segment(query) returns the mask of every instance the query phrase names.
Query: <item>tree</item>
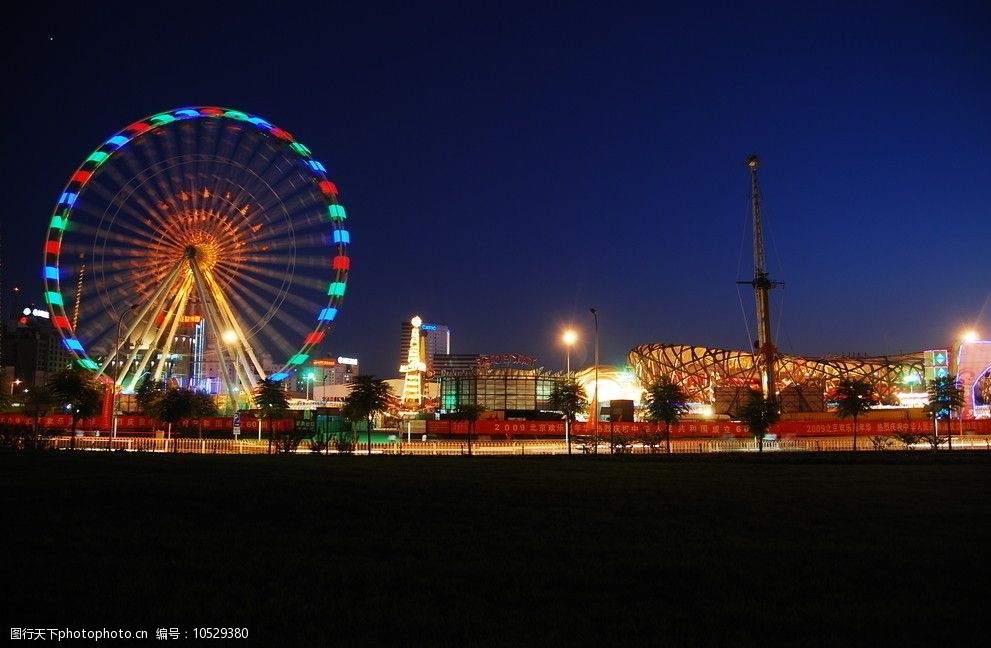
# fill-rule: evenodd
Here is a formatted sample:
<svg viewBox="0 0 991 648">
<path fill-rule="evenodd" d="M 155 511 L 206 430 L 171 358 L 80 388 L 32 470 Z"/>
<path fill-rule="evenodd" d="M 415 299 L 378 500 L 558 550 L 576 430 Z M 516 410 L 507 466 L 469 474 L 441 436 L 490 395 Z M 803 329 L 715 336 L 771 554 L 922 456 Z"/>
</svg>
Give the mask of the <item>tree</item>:
<svg viewBox="0 0 991 648">
<path fill-rule="evenodd" d="M 571 454 L 571 446 L 572 436 L 570 432 L 572 424 L 575 420 L 578 413 L 586 411 L 588 407 L 588 402 L 584 388 L 573 379 L 569 377 L 566 381 L 555 383 L 549 396 L 547 404 L 549 409 L 562 412 L 568 431 L 568 453 Z"/>
<path fill-rule="evenodd" d="M 368 454 L 371 455 L 371 438 L 372 418 L 375 412 L 384 412 L 392 395 L 390 386 L 383 380 L 371 375 L 357 375 L 350 386 L 350 392 L 346 399 L 342 412 L 345 418 L 353 422 L 365 421 L 367 425 Z"/>
<path fill-rule="evenodd" d="M 192 406 L 191 417 L 197 421 L 198 427 L 198 436 L 202 439 L 203 419 L 218 415 L 219 411 L 215 400 L 212 395 L 205 392 L 197 391 L 192 393 Z"/>
<path fill-rule="evenodd" d="M 139 412 L 143 415 L 147 416 L 158 417 L 158 412 L 159 402 L 164 396 L 167 390 L 167 386 L 165 380 L 155 380 L 146 375 L 135 391 L 135 400 Z"/>
<path fill-rule="evenodd" d="M 472 435 L 475 430 L 475 423 L 480 417 L 485 410 L 485 406 L 475 403 L 466 403 L 459 405 L 455 413 L 456 420 L 465 420 L 469 422 L 468 435 L 467 434 L 468 444 L 468 454 L 472 456 Z"/>
<path fill-rule="evenodd" d="M 11 406 L 13 400 L 12 395 L 14 385 L 4 377 L 0 382 L 0 409 L 5 409 Z"/>
<path fill-rule="evenodd" d="M 762 392 L 753 389 L 746 402 L 737 410 L 736 415 L 739 420 L 746 425 L 758 443 L 759 451 L 763 452 L 763 440 L 773 424 L 780 420 L 780 408 L 775 398 L 765 398 Z"/>
<path fill-rule="evenodd" d="M 70 446 L 73 450 L 75 446 L 75 435 L 79 419 L 94 415 L 99 412 L 102 404 L 103 390 L 91 372 L 78 367 L 73 367 L 49 375 L 46 385 L 56 403 L 64 405 L 72 417 Z"/>
<path fill-rule="evenodd" d="M 274 426 L 272 419 L 285 417 L 289 411 L 288 399 L 282 383 L 266 378 L 254 389 L 253 399 L 258 412 L 258 418 L 269 419 L 269 437 L 268 452 L 271 453 L 273 440 Z"/>
<path fill-rule="evenodd" d="M 913 445 L 917 443 L 921 440 L 921 435 L 912 433 L 905 431 L 896 431 L 896 433 L 892 436 L 904 444 L 906 450 L 911 450 Z"/>
<path fill-rule="evenodd" d="M 34 417 L 34 431 L 37 435 L 40 425 L 40 421 L 41 417 L 48 413 L 53 405 L 53 396 L 50 390 L 46 386 L 42 385 L 26 390 L 24 401 L 24 411 Z"/>
<path fill-rule="evenodd" d="M 836 403 L 838 416 L 842 418 L 853 417 L 853 451 L 858 450 L 858 419 L 859 415 L 868 413 L 872 408 L 881 404 L 873 386 L 865 380 L 845 378 L 840 380 L 830 395 L 830 399 Z"/>
<path fill-rule="evenodd" d="M 938 449 L 939 439 L 937 422 L 938 418 L 949 419 L 954 411 L 958 412 L 964 406 L 964 399 L 963 388 L 955 375 L 950 375 L 942 378 L 936 378 L 928 382 L 927 389 L 929 402 L 925 409 L 928 414 L 933 418 L 933 450 Z M 949 448 L 952 449 L 952 437 L 948 429 Z"/>
<path fill-rule="evenodd" d="M 672 424 L 677 424 L 682 417 L 689 412 L 689 408 L 687 396 L 679 385 L 671 381 L 668 376 L 662 376 L 649 386 L 645 392 L 644 405 L 647 419 L 656 424 L 661 422 L 665 423 L 665 436 L 667 453 L 671 454 L 670 428 Z"/>
<path fill-rule="evenodd" d="M 193 413 L 193 392 L 187 389 L 179 388 L 169 388 L 157 402 L 157 418 L 168 425 L 168 438 L 172 437 L 172 425 L 184 419 L 191 418 Z"/>
</svg>

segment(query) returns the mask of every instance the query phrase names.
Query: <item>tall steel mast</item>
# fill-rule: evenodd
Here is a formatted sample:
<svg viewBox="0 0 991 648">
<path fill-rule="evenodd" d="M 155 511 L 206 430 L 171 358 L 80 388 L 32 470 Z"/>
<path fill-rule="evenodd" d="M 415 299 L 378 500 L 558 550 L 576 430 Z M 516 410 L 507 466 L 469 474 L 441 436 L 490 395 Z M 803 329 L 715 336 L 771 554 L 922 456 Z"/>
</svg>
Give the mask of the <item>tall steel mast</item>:
<svg viewBox="0 0 991 648">
<path fill-rule="evenodd" d="M 751 173 L 751 201 L 753 221 L 753 242 L 754 276 L 752 281 L 743 283 L 750 283 L 755 290 L 756 310 L 758 325 L 758 352 L 762 360 L 761 381 L 764 398 L 776 398 L 776 378 L 775 363 L 776 349 L 773 342 L 771 323 L 769 291 L 782 283 L 770 280 L 766 266 L 761 217 L 761 195 L 758 177 L 759 157 L 752 154 L 746 161 Z"/>
</svg>

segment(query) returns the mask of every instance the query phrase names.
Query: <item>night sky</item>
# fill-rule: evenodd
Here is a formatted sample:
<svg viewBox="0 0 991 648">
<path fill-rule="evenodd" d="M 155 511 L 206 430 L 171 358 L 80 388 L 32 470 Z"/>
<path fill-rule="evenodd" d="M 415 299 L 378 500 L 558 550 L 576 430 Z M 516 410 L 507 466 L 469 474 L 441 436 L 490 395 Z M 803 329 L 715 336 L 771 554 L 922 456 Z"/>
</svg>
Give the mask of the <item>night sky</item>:
<svg viewBox="0 0 991 648">
<path fill-rule="evenodd" d="M 985 2 L 877 3 L 500 3 L 487 3 L 183 3 L 88 3 L 4 21 L 3 291 L 19 285 L 30 300 L 41 301 L 41 251 L 50 214 L 68 176 L 108 135 L 144 116 L 185 105 L 219 105 L 260 115 L 291 132 L 326 165 L 349 212 L 353 263 L 348 292 L 327 351 L 360 358 L 363 371 L 390 377 L 398 373 L 400 323 L 414 315 L 451 327 L 454 352 L 535 354 L 548 368 L 564 368 L 560 330 L 573 321 L 587 341 L 571 355 L 574 366 L 591 363 L 591 307 L 598 308 L 602 362 L 623 364 L 629 348 L 652 341 L 747 349 L 754 330 L 752 292 L 735 282 L 752 276 L 747 155 L 760 154 L 770 271 L 787 286 L 774 294 L 776 341 L 787 354 L 896 353 L 946 346 L 968 326 L 991 338 L 991 5 Z"/>
</svg>

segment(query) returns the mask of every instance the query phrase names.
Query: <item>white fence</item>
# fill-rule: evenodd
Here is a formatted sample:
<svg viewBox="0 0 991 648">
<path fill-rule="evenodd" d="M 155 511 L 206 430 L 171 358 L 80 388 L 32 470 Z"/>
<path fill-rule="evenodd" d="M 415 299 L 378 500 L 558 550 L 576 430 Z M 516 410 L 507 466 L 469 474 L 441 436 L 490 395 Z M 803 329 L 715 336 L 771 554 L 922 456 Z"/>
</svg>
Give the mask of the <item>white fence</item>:
<svg viewBox="0 0 991 648">
<path fill-rule="evenodd" d="M 183 438 L 173 439 L 117 437 L 52 437 L 53 448 L 98 451 L 138 451 L 163 453 L 238 454 L 252 455 L 276 453 L 277 448 L 267 440 L 199 439 Z M 566 455 L 568 450 L 564 440 L 520 440 L 516 441 L 473 441 L 470 453 L 480 455 Z M 467 441 L 414 441 L 407 442 L 372 443 L 370 453 L 378 455 L 467 455 L 469 450 Z M 853 437 L 822 437 L 764 441 L 764 452 L 824 452 L 853 450 Z M 671 452 L 678 454 L 695 454 L 758 451 L 758 445 L 753 439 L 679 439 L 671 441 Z M 931 450 L 931 445 L 922 440 L 910 447 L 895 439 L 886 437 L 884 447 L 876 447 L 871 438 L 860 437 L 857 442 L 860 451 L 885 450 Z M 952 450 L 991 450 L 991 436 L 965 436 L 953 438 Z M 653 449 L 639 444 L 615 447 L 614 454 L 663 454 L 667 452 L 666 445 L 662 442 Z M 610 454 L 608 439 L 593 447 L 572 443 L 571 454 Z M 294 452 L 298 454 L 312 454 L 310 442 L 303 440 Z M 368 444 L 358 443 L 352 452 L 356 455 L 368 455 Z M 331 446 L 323 452 L 327 454 L 340 454 Z M 950 451 L 948 444 L 942 443 L 940 451 Z"/>
</svg>

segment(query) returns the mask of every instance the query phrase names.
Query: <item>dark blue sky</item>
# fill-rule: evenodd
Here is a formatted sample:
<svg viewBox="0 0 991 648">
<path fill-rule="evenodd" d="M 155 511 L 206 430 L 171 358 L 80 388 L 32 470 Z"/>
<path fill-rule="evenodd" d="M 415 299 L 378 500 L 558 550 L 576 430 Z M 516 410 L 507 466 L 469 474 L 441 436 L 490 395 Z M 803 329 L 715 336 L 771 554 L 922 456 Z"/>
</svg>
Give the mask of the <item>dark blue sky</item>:
<svg viewBox="0 0 991 648">
<path fill-rule="evenodd" d="M 788 285 L 775 296 L 779 347 L 789 353 L 898 353 L 948 345 L 958 331 L 972 325 L 991 337 L 991 13 L 987 2 L 875 3 L 531 3 L 326 3 L 200 3 L 180 5 L 100 4 L 100 9 L 49 10 L 4 26 L 4 292 L 17 285 L 40 297 L 41 248 L 49 215 L 68 175 L 106 136 L 140 117 L 183 105 L 225 105 L 266 117 L 307 144 L 340 187 L 353 236 L 351 285 L 328 350 L 361 358 L 364 370 L 384 376 L 396 373 L 400 322 L 414 314 L 451 327 L 455 352 L 526 352 L 559 369 L 565 360 L 557 339 L 562 326 L 573 320 L 591 338 L 590 305 L 599 309 L 602 361 L 622 363 L 631 346 L 656 341 L 745 349 L 749 341 L 735 282 L 751 274 L 747 154 L 760 154 L 771 272 Z M 591 362 L 591 345 L 575 350 L 573 362 Z M 743 287 L 743 303 L 752 321 L 752 297 Z"/>
</svg>

